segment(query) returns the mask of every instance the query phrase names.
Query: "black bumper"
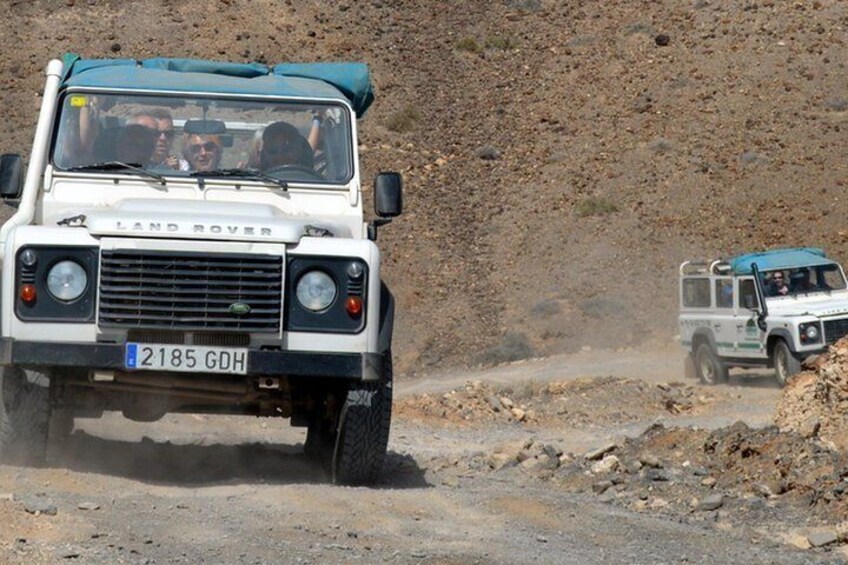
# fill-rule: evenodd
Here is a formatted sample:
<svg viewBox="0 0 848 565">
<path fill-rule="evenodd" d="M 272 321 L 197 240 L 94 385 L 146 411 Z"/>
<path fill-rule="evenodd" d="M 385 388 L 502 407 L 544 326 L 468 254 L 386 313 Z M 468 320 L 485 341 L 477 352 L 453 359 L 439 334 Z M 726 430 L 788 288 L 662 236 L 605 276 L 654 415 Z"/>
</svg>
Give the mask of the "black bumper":
<svg viewBox="0 0 848 565">
<path fill-rule="evenodd" d="M 382 377 L 383 355 L 370 353 L 325 353 L 286 351 L 251 350 L 248 355 L 248 376 L 281 376 L 324 377 L 359 380 L 378 380 Z M 93 369 L 130 371 L 124 367 L 125 347 L 120 344 L 62 343 L 21 341 L 0 338 L 0 359 L 4 365 L 16 365 L 32 367 L 75 367 Z"/>
</svg>

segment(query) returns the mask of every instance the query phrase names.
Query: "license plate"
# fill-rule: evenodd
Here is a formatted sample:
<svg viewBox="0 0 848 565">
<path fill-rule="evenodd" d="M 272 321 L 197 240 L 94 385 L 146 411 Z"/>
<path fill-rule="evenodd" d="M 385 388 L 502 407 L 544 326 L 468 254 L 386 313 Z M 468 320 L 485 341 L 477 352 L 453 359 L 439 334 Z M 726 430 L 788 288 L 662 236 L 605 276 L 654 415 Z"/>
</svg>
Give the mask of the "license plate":
<svg viewBox="0 0 848 565">
<path fill-rule="evenodd" d="M 244 348 L 228 348 L 201 346 L 192 346 L 157 344 L 127 343 L 125 353 L 125 367 L 129 369 L 164 370 L 168 371 L 243 374 L 247 374 L 248 350 Z"/>
</svg>

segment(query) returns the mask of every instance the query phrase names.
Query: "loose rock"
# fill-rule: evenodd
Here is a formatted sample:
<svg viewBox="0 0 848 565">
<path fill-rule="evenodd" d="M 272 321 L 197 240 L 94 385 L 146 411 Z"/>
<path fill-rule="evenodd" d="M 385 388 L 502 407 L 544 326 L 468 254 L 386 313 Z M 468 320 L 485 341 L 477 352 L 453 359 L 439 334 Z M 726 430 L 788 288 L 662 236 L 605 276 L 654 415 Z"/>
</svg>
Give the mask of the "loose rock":
<svg viewBox="0 0 848 565">
<path fill-rule="evenodd" d="M 647 467 L 658 468 L 662 468 L 662 463 L 657 457 L 652 454 L 648 453 L 640 454 L 639 461 L 641 464 Z"/>
<path fill-rule="evenodd" d="M 701 500 L 697 506 L 697 510 L 702 511 L 712 511 L 717 509 L 723 506 L 724 500 L 723 495 L 719 494 L 713 494 L 715 495 L 710 495 Z"/>
<path fill-rule="evenodd" d="M 816 532 L 807 536 L 808 541 L 812 547 L 822 547 L 838 542 L 838 537 L 835 531 L 824 531 L 822 532 Z"/>
<path fill-rule="evenodd" d="M 599 459 L 608 453 L 616 449 L 617 445 L 616 443 L 611 443 L 604 446 L 594 450 L 588 452 L 583 456 L 587 460 L 597 460 Z"/>
<path fill-rule="evenodd" d="M 477 150 L 477 155 L 479 159 L 486 160 L 496 160 L 500 158 L 500 152 L 495 148 L 489 145 L 484 145 Z"/>
<path fill-rule="evenodd" d="M 22 501 L 25 511 L 31 514 L 40 515 L 56 515 L 58 510 L 56 505 L 47 499 L 40 497 L 25 497 Z"/>
<path fill-rule="evenodd" d="M 608 455 L 600 461 L 593 464 L 591 468 L 592 473 L 597 474 L 603 474 L 612 472 L 619 468 L 620 462 L 618 458 L 614 455 Z"/>
<path fill-rule="evenodd" d="M 602 494 L 608 489 L 613 486 L 612 481 L 607 480 L 603 480 L 597 482 L 593 484 L 592 489 L 596 494 Z"/>
</svg>

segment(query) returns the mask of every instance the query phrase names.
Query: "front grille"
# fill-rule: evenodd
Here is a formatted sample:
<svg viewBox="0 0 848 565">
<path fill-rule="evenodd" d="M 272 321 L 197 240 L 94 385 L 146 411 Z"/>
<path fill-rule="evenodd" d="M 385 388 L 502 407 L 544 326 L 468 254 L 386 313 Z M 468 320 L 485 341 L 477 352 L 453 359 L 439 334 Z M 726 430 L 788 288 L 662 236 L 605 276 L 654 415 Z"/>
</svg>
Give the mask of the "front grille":
<svg viewBox="0 0 848 565">
<path fill-rule="evenodd" d="M 101 254 L 99 324 L 104 327 L 253 332 L 278 332 L 280 328 L 283 274 L 282 257 L 269 255 L 181 253 L 133 250 L 103 250 Z"/>
<path fill-rule="evenodd" d="M 128 342 L 181 345 L 215 346 L 228 347 L 246 347 L 250 345 L 250 336 L 246 333 L 224 332 L 186 332 L 177 330 L 136 328 L 128 330 L 126 340 Z"/>
<path fill-rule="evenodd" d="M 841 338 L 848 334 L 848 318 L 840 318 L 842 319 L 828 320 L 824 321 L 824 332 L 827 345 L 828 344 L 833 344 Z"/>
</svg>

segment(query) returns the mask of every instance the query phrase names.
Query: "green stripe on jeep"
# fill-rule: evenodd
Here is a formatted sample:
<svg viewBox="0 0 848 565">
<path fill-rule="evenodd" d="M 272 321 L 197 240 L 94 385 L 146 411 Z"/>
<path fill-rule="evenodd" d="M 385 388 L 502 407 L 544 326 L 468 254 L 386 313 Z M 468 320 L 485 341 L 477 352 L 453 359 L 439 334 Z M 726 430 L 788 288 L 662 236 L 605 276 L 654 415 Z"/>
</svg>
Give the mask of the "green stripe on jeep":
<svg viewBox="0 0 848 565">
<path fill-rule="evenodd" d="M 716 345 L 717 347 L 722 348 L 720 347 L 727 348 L 731 348 L 735 345 L 731 342 L 717 342 Z"/>
<path fill-rule="evenodd" d="M 739 348 L 748 349 L 762 349 L 762 345 L 759 343 L 739 343 L 738 346 Z"/>
</svg>

